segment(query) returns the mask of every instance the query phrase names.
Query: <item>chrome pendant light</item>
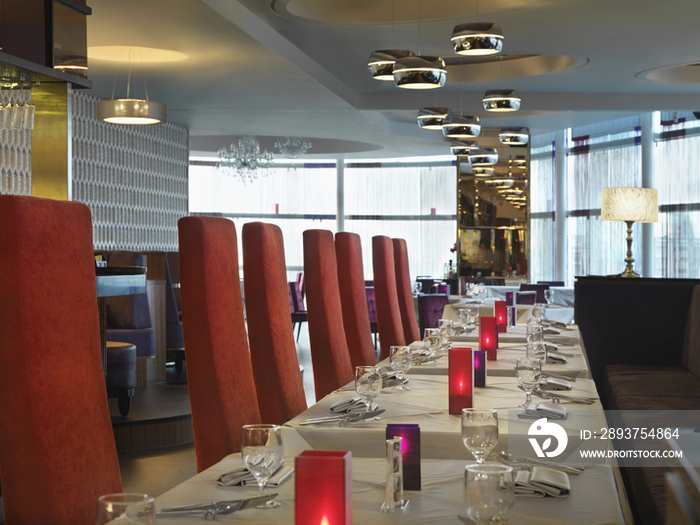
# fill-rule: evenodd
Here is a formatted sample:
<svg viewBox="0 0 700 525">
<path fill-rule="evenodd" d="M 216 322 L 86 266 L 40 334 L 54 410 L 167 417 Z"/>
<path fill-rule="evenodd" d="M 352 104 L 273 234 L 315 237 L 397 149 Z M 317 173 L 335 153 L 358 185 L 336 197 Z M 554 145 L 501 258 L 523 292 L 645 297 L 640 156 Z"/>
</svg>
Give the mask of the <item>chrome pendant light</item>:
<svg viewBox="0 0 700 525">
<path fill-rule="evenodd" d="M 502 51 L 503 43 L 503 35 L 500 26 L 494 23 L 481 23 L 477 22 L 458 25 L 454 27 L 451 40 L 454 48 L 455 53 L 467 56 L 480 56 L 496 54 Z"/>
<path fill-rule="evenodd" d="M 529 130 L 526 128 L 509 127 L 505 128 L 502 128 L 498 136 L 501 144 L 515 146 L 523 146 L 528 144 L 529 140 Z"/>
<path fill-rule="evenodd" d="M 516 168 L 524 170 L 527 169 L 527 161 L 525 157 L 523 156 L 516 156 L 514 160 L 513 159 L 513 163 Z"/>
<path fill-rule="evenodd" d="M 452 113 L 448 108 L 440 107 L 425 107 L 420 110 L 417 117 L 417 123 L 422 129 L 433 130 L 442 130 L 444 119 L 452 115 Z"/>
<path fill-rule="evenodd" d="M 400 88 L 409 89 L 434 89 L 443 87 L 446 80 L 446 66 L 444 60 L 439 57 L 427 56 L 409 56 L 396 61 L 393 70 L 393 78 L 396 86 Z"/>
<path fill-rule="evenodd" d="M 386 81 L 394 81 L 393 70 L 394 66 L 397 60 L 411 56 L 415 56 L 412 51 L 390 49 L 392 50 L 381 50 L 373 51 L 369 57 L 367 66 L 370 73 L 375 80 Z"/>
<path fill-rule="evenodd" d="M 456 140 L 451 143 L 451 153 L 457 156 L 468 156 L 469 152 L 479 148 L 479 145 L 477 141 L 470 141 Z"/>
<path fill-rule="evenodd" d="M 444 120 L 442 130 L 445 137 L 453 139 L 469 139 L 478 137 L 481 131 L 481 126 L 479 123 L 479 118 L 475 116 L 465 116 L 461 115 L 455 116 L 454 115 Z"/>
<path fill-rule="evenodd" d="M 473 167 L 493 167 L 498 161 L 498 153 L 495 149 L 491 148 L 485 148 L 481 149 L 474 150 L 469 153 L 469 160 Z"/>
<path fill-rule="evenodd" d="M 512 179 L 493 179 L 485 182 L 488 187 L 493 187 L 499 189 L 504 189 L 513 188 L 515 181 Z"/>
<path fill-rule="evenodd" d="M 476 166 L 472 166 L 471 172 L 474 176 L 481 177 L 490 177 L 494 175 L 495 171 L 494 167 Z"/>
<path fill-rule="evenodd" d="M 484 110 L 492 112 L 510 112 L 519 111 L 521 104 L 521 100 L 517 91 L 516 90 L 502 89 L 495 90 L 487 90 L 482 101 Z"/>
</svg>

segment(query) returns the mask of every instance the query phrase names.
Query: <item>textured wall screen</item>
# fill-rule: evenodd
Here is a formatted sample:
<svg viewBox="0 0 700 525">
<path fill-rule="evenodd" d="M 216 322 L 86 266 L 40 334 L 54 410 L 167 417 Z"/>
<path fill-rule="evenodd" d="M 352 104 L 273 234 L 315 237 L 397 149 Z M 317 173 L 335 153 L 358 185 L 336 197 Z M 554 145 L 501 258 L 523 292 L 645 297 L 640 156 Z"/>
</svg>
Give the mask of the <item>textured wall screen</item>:
<svg viewBox="0 0 700 525">
<path fill-rule="evenodd" d="M 0 130 L 0 144 L 2 156 L 0 167 L 0 194 L 31 195 L 31 130 Z M 16 104 L 23 101 L 23 90 L 12 90 L 2 89 L 0 93 L 0 103 L 6 107 L 9 103 Z"/>
<path fill-rule="evenodd" d="M 188 132 L 186 128 L 169 123 L 150 126 L 131 126 L 108 124 L 96 119 L 96 109 L 98 98 L 74 91 L 73 98 L 73 200 L 87 204 L 92 212 L 94 245 L 96 249 L 151 250 L 177 250 L 177 220 L 187 214 L 188 180 Z"/>
</svg>

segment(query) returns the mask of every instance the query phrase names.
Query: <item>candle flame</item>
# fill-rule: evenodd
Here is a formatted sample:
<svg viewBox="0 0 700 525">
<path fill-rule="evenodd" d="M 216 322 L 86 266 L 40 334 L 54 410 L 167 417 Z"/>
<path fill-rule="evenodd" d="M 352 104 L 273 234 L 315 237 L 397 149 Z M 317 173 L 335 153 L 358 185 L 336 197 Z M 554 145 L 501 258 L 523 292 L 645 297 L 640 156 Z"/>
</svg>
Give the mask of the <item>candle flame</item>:
<svg viewBox="0 0 700 525">
<path fill-rule="evenodd" d="M 329 525 L 329 522 L 326 516 L 323 516 L 323 518 L 321 522 L 321 525 Z"/>
<path fill-rule="evenodd" d="M 490 340 L 487 336 L 485 339 L 486 344 L 489 344 L 490 342 Z"/>
</svg>

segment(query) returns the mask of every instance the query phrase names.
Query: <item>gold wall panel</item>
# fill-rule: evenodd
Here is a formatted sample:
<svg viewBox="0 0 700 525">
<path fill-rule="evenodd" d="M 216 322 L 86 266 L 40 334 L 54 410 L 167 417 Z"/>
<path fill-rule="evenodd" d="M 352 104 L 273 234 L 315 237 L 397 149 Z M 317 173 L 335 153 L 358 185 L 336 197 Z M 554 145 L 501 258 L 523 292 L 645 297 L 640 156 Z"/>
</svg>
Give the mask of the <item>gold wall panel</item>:
<svg viewBox="0 0 700 525">
<path fill-rule="evenodd" d="M 32 187 L 31 194 L 34 196 L 62 200 L 69 200 L 70 176 L 69 108 L 71 88 L 68 84 L 60 83 L 43 83 L 32 88 L 32 101 L 36 107 L 34 129 L 32 133 Z"/>
</svg>

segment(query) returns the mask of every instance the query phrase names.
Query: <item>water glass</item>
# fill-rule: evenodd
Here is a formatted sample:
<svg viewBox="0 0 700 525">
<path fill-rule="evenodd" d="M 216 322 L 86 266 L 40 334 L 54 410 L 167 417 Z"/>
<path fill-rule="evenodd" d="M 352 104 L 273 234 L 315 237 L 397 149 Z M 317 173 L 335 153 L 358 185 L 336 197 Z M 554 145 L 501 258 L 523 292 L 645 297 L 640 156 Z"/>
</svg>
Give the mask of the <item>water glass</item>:
<svg viewBox="0 0 700 525">
<path fill-rule="evenodd" d="M 543 328 L 541 324 L 533 317 L 527 320 L 526 329 L 526 339 L 527 343 L 539 341 L 544 341 L 543 334 Z"/>
<path fill-rule="evenodd" d="M 526 357 L 529 358 L 540 359 L 543 364 L 546 364 L 548 355 L 546 344 L 542 341 L 532 341 L 527 343 L 526 348 Z"/>
<path fill-rule="evenodd" d="M 436 328 L 426 328 L 424 332 L 425 336 L 425 341 L 428 348 L 431 354 L 433 356 L 438 349 L 440 345 L 441 339 L 440 329 Z"/>
<path fill-rule="evenodd" d="M 506 524 L 515 504 L 513 468 L 505 465 L 476 464 L 465 467 L 465 485 L 464 490 L 467 516 L 480 525 Z"/>
<path fill-rule="evenodd" d="M 403 391 L 411 389 L 403 383 L 405 373 L 409 371 L 412 365 L 412 350 L 410 346 L 390 346 L 390 363 L 392 370 L 396 371 L 397 378 L 401 381 L 394 389 Z"/>
<path fill-rule="evenodd" d="M 542 363 L 540 359 L 532 358 L 518 358 L 516 361 L 516 374 L 519 382 L 526 394 L 526 401 L 523 407 L 527 409 L 532 403 L 531 395 L 533 390 L 538 386 L 542 378 Z"/>
<path fill-rule="evenodd" d="M 366 405 L 369 413 L 373 400 L 380 394 L 382 387 L 382 375 L 380 367 L 370 366 L 357 366 L 355 369 L 355 387 L 358 394 Z"/>
<path fill-rule="evenodd" d="M 253 425 L 243 425 L 242 430 L 241 455 L 246 467 L 254 476 L 259 486 L 259 493 L 261 497 L 266 495 L 266 486 L 269 479 L 280 467 L 283 459 L 283 449 L 281 431 L 281 427 L 276 425 L 260 424 Z M 280 502 L 272 500 L 255 508 L 266 509 L 280 507 Z"/>
<path fill-rule="evenodd" d="M 543 318 L 544 318 L 546 310 L 546 304 L 538 303 L 532 306 L 531 316 L 537 320 L 541 324 Z"/>
<path fill-rule="evenodd" d="M 477 409 L 470 408 L 462 410 L 462 419 L 461 423 L 462 439 L 465 446 L 474 456 L 478 464 L 482 464 L 490 452 L 497 443 L 499 435 L 497 410 L 491 409 Z"/>
<path fill-rule="evenodd" d="M 144 494 L 120 493 L 102 495 L 98 500 L 98 505 L 96 525 L 103 525 L 114 522 L 116 523 L 145 524 L 151 525 L 155 523 L 155 518 L 154 497 Z"/>
</svg>

